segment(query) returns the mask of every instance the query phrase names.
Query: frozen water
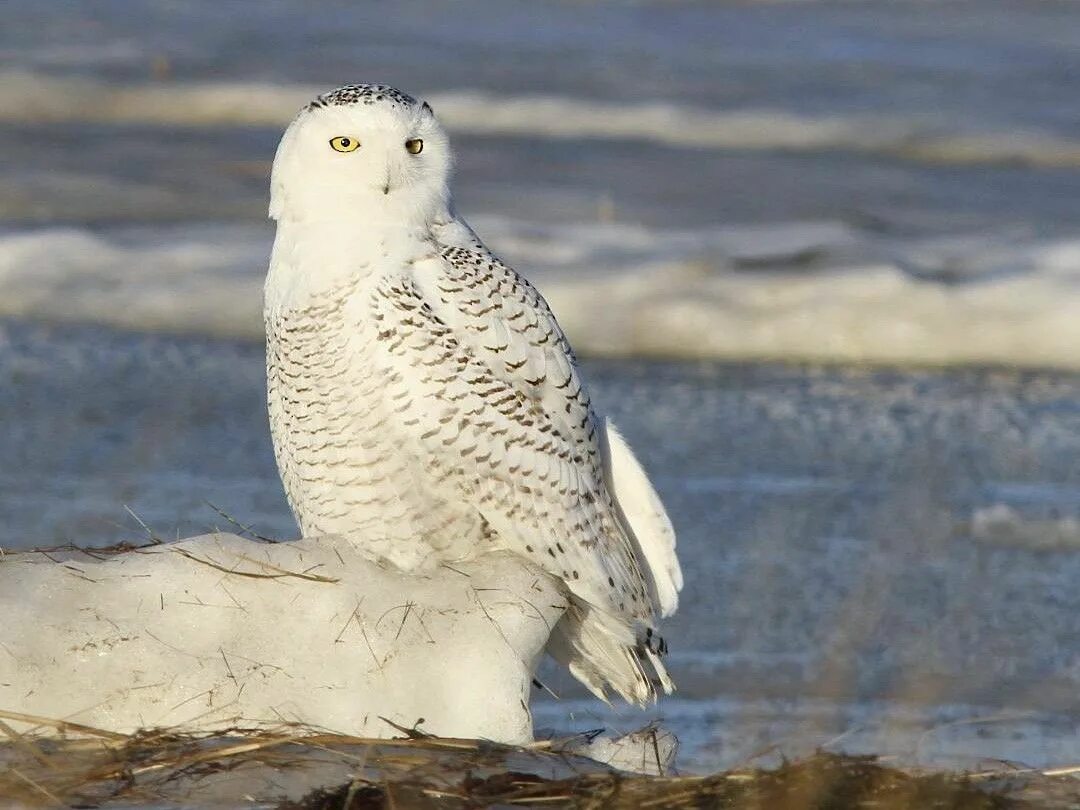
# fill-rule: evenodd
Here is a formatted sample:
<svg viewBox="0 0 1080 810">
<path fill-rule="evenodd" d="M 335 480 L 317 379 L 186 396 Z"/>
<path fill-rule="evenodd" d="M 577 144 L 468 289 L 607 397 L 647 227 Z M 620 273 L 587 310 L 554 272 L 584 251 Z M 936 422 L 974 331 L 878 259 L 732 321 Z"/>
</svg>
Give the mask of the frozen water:
<svg viewBox="0 0 1080 810">
<path fill-rule="evenodd" d="M 762 107 L 720 111 L 662 101 L 605 102 L 587 98 L 536 94 L 503 96 L 472 90 L 425 94 L 444 124 L 453 132 L 476 135 L 645 141 L 679 148 L 818 151 L 847 149 L 942 163 L 995 163 L 1019 160 L 1035 166 L 1080 166 L 1080 141 L 1063 134 L 1036 131 L 968 131 L 931 112 L 905 116 L 838 112 L 821 115 Z M 284 128 L 303 104 L 328 87 L 255 82 L 143 83 L 126 85 L 79 77 L 61 78 L 22 72 L 0 73 L 0 122 L 19 124 L 96 123 L 162 125 L 196 128 L 238 126 Z"/>
<path fill-rule="evenodd" d="M 631 729 L 658 715 L 684 740 L 683 764 L 698 767 L 732 764 L 773 743 L 790 754 L 846 734 L 835 746 L 866 750 L 877 746 L 928 762 L 994 756 L 1036 764 L 1076 760 L 1074 697 L 1080 684 L 1078 623 L 1080 564 L 1068 529 L 1080 518 L 1080 379 L 1065 374 L 991 372 L 908 373 L 591 360 L 584 368 L 599 407 L 621 426 L 654 481 L 675 522 L 686 581 L 679 612 L 665 626 L 678 693 L 651 714 L 601 708 L 560 671 L 545 666 L 540 677 L 563 701 L 533 700 L 537 727 Z M 262 350 L 254 344 L 8 323 L 0 341 L 0 455 L 5 461 L 0 490 L 1 545 L 10 551 L 28 543 L 110 542 L 147 536 L 126 505 L 159 537 L 190 536 L 210 529 L 239 530 L 205 502 L 213 503 L 240 523 L 270 537 L 295 536 L 270 450 L 265 411 Z"/>
<path fill-rule="evenodd" d="M 581 225 L 527 224 L 494 216 L 475 217 L 474 227 L 513 264 L 525 269 L 550 302 L 578 351 L 592 355 L 811 360 L 908 364 L 989 364 L 1080 368 L 1080 239 L 1009 241 L 985 236 L 888 240 L 830 222 L 673 231 L 616 223 Z M 163 229 L 141 227 L 106 233 L 70 228 L 0 233 L 0 314 L 54 321 L 93 322 L 149 331 L 165 330 L 262 340 L 261 291 L 269 239 L 268 229 L 261 224 Z"/>
</svg>

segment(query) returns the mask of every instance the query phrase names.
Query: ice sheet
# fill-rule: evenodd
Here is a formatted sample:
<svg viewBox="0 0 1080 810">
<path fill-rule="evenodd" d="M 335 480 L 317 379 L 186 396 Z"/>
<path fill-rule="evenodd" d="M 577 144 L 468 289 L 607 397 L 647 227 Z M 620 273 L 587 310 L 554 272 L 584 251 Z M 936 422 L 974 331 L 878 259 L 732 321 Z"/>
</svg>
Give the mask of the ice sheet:
<svg viewBox="0 0 1080 810">
<path fill-rule="evenodd" d="M 539 225 L 486 215 L 473 222 L 487 243 L 540 286 L 580 353 L 601 356 L 646 356 L 942 365 L 969 364 L 1080 368 L 1080 239 L 1010 241 L 992 234 L 896 241 L 829 222 L 666 231 L 625 224 Z M 103 233 L 74 228 L 49 228 L 0 234 L 0 314 L 60 322 L 87 322 L 127 328 L 261 339 L 261 284 L 272 234 L 267 226 L 238 225 L 160 229 L 145 227 Z"/>
<path fill-rule="evenodd" d="M 718 109 L 655 100 L 612 102 L 563 95 L 505 94 L 465 89 L 430 93 L 425 96 L 449 130 L 458 133 L 580 139 L 585 138 L 640 140 L 671 146 L 707 149 L 771 150 L 854 150 L 940 163 L 1024 163 L 1035 166 L 1080 167 L 1080 140 L 1031 126 L 1025 130 L 998 128 L 992 124 L 955 123 L 931 110 L 900 114 L 826 112 L 817 114 L 789 109 L 748 106 Z M 250 81 L 119 83 L 78 76 L 61 78 L 19 71 L 0 72 L 0 122 L 23 124 L 81 123 L 142 124 L 187 127 L 284 127 L 308 100 L 332 87 Z"/>
</svg>

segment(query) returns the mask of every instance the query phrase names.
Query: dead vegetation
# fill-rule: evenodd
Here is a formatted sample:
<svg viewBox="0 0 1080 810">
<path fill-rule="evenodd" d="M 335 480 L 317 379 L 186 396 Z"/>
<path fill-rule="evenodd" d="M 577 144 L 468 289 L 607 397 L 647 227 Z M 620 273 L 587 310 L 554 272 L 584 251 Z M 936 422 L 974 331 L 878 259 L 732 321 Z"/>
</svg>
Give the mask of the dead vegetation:
<svg viewBox="0 0 1080 810">
<path fill-rule="evenodd" d="M 700 777 L 645 777 L 614 773 L 585 775 L 550 781 L 529 773 L 505 772 L 478 779 L 466 773 L 457 791 L 435 791 L 413 782 L 376 784 L 352 782 L 330 790 L 316 790 L 300 802 L 283 804 L 291 810 L 384 808 L 389 806 L 466 808 L 496 806 L 529 807 L 617 808 L 628 810 L 635 808 L 743 808 L 750 810 L 794 810 L 808 807 L 823 810 L 852 810 L 856 808 L 877 808 L 881 810 L 936 809 L 976 810 L 1021 807 L 1019 802 L 981 790 L 963 778 L 941 775 L 916 777 L 875 764 L 872 759 L 823 754 L 770 771 L 743 771 Z"/>
<path fill-rule="evenodd" d="M 1015 769 L 972 774 L 912 773 L 885 766 L 871 758 L 823 753 L 770 770 L 743 769 L 703 776 L 676 775 L 653 777 L 630 775 L 568 751 L 574 740 L 546 741 L 523 747 L 430 737 L 403 728 L 410 736 L 395 740 L 371 740 L 286 727 L 273 731 L 233 731 L 196 735 L 153 730 L 130 736 L 9 712 L 0 713 L 0 796 L 0 802 L 29 807 L 252 806 L 304 809 L 536 807 L 541 808 L 651 808 L 655 810 L 702 808 L 853 810 L 1005 810 L 1009 808 L 1060 808 L 1080 806 L 1080 787 L 1071 768 L 1045 772 Z M 37 726 L 33 731 L 18 733 L 11 723 Z"/>
</svg>

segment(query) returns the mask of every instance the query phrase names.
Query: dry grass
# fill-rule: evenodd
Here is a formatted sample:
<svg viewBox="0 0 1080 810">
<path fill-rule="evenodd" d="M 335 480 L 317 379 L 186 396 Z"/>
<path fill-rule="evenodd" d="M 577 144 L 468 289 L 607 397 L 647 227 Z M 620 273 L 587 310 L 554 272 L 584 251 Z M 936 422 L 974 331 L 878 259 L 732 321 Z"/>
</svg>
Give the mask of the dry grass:
<svg viewBox="0 0 1080 810">
<path fill-rule="evenodd" d="M 821 754 L 768 771 L 746 769 L 704 776 L 635 777 L 565 751 L 566 741 L 542 742 L 518 748 L 466 740 L 414 736 L 396 740 L 371 740 L 285 727 L 278 730 L 194 735 L 155 730 L 127 736 L 43 718 L 0 712 L 0 787 L 0 800 L 33 807 L 98 806 L 238 806 L 256 801 L 285 808 L 469 808 L 493 806 L 551 808 L 744 808 L 748 810 L 854 810 L 1054 808 L 1080 806 L 1080 784 L 1068 773 L 1052 776 L 1030 770 L 963 775 L 944 773 L 914 774 L 883 766 L 870 758 Z M 18 733 L 12 723 L 34 724 L 50 734 Z"/>
</svg>

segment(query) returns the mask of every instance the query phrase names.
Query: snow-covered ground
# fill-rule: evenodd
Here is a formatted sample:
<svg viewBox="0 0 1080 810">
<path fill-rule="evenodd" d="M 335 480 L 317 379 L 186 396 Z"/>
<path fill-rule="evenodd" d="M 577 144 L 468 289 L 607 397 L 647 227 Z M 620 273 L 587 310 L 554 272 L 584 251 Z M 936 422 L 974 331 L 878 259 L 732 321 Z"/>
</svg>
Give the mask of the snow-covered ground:
<svg viewBox="0 0 1080 810">
<path fill-rule="evenodd" d="M 474 228 L 512 264 L 523 269 L 546 295 L 579 353 L 592 355 L 928 364 L 995 364 L 1080 369 L 1080 237 L 1025 241 L 988 234 L 897 240 L 860 232 L 838 222 L 658 230 L 620 223 L 532 224 L 488 214 L 474 218 Z M 135 329 L 262 339 L 261 289 L 271 231 L 260 224 L 168 228 L 139 226 L 102 233 L 66 226 L 0 234 L 0 314 L 48 321 L 96 323 Z"/>
<path fill-rule="evenodd" d="M 1040 130 L 974 129 L 955 122 L 944 111 L 886 114 L 866 112 L 809 114 L 792 110 L 749 107 L 717 110 L 664 100 L 612 101 L 538 93 L 496 94 L 473 89 L 425 94 L 444 124 L 454 132 L 475 135 L 642 141 L 677 147 L 755 150 L 853 150 L 927 161 L 977 163 L 1020 161 L 1036 166 L 1080 167 L 1080 138 Z M 150 82 L 130 83 L 9 71 L 0 75 L 0 121 L 11 124 L 86 123 L 162 125 L 184 127 L 283 127 L 309 99 L 330 88 L 318 85 L 296 85 L 266 82 Z"/>
<path fill-rule="evenodd" d="M 922 761 L 973 764 L 980 756 L 1056 764 L 1080 758 L 1075 697 L 1080 687 L 1080 531 L 1080 378 L 1070 375 L 993 372 L 872 372 L 594 359 L 584 366 L 598 405 L 621 425 L 656 484 L 675 522 L 686 581 L 679 613 L 665 625 L 678 692 L 651 715 L 620 709 L 610 713 L 552 666 L 541 677 L 565 702 L 536 701 L 537 727 L 610 727 L 627 731 L 658 715 L 685 741 L 685 766 L 732 764 L 774 743 L 790 754 L 841 737 L 836 746 L 884 752 Z M 0 545 L 9 550 L 33 544 L 100 543 L 147 536 L 171 537 L 240 529 L 208 504 L 264 535 L 295 536 L 274 465 L 266 423 L 262 347 L 251 343 L 9 323 L 0 327 L 0 491 Z"/>
</svg>

